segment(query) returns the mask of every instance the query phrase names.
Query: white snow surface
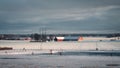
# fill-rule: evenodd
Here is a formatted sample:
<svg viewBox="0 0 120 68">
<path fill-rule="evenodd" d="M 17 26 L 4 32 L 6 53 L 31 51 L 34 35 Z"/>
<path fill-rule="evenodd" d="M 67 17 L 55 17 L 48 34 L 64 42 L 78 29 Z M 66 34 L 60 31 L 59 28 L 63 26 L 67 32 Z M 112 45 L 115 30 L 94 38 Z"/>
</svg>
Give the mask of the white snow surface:
<svg viewBox="0 0 120 68">
<path fill-rule="evenodd" d="M 41 55 L 39 54 L 46 53 L 50 53 L 51 48 L 52 50 L 52 52 L 55 53 L 60 51 L 64 52 L 69 51 L 84 51 L 95 50 L 97 46 L 97 49 L 98 47 L 100 51 L 110 51 L 114 50 L 116 51 L 120 50 L 120 42 L 110 41 L 105 42 L 103 41 L 92 41 L 70 42 L 44 42 L 42 43 L 38 42 L 20 41 L 13 41 L 9 40 L 9 41 L 4 40 L 0 40 L 0 47 L 11 47 L 14 49 L 12 50 L 4 50 L 0 51 L 0 68 L 120 68 L 120 57 L 118 56 L 98 56 L 80 55 L 47 55 Z M 25 47 L 25 51 L 24 49 Z"/>
<path fill-rule="evenodd" d="M 51 55 L 27 55 L 29 56 L 25 55 L 13 55 L 5 56 L 7 55 L 4 55 L 0 56 L 0 68 L 120 68 L 120 57 L 102 56 L 67 56 Z M 109 66 L 112 65 L 114 66 Z"/>
</svg>

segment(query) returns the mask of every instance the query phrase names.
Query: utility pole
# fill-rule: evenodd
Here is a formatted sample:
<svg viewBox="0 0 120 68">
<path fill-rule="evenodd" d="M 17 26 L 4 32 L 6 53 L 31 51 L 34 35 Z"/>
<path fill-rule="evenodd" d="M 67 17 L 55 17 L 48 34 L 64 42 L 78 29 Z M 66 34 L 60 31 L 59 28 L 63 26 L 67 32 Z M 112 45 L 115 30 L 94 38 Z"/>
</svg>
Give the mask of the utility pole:
<svg viewBox="0 0 120 68">
<path fill-rule="evenodd" d="M 96 51 L 100 50 L 98 48 L 97 40 L 96 42 Z"/>
<path fill-rule="evenodd" d="M 41 44 L 40 45 L 40 50 L 42 50 L 42 28 L 39 28 L 39 34 L 40 32 L 39 39 L 39 40 Z"/>
</svg>

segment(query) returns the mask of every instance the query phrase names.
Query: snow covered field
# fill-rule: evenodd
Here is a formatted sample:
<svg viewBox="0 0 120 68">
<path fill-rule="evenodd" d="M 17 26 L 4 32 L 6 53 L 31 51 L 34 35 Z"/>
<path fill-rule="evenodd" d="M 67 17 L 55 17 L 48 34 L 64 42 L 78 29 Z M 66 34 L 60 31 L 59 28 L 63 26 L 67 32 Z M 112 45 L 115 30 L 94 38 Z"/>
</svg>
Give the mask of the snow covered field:
<svg viewBox="0 0 120 68">
<path fill-rule="evenodd" d="M 20 41 L 10 41 L 0 40 L 0 47 L 13 47 L 13 50 L 6 50 L 0 51 L 0 68 L 120 68 L 120 56 L 115 55 L 113 54 L 115 53 L 120 54 L 120 42 L 118 41 L 90 41 L 72 42 L 50 42 L 42 43 L 38 42 Z M 53 55 L 50 54 L 50 50 L 52 49 Z M 92 54 L 96 54 L 96 53 L 101 55 L 90 55 Z M 81 55 L 84 53 L 89 54 L 87 55 Z M 96 46 L 99 50 L 97 52 L 96 50 Z M 62 52 L 62 55 L 59 54 L 59 52 Z M 111 54 L 109 55 L 105 55 L 103 54 Z M 112 53 L 113 55 L 111 55 Z"/>
<path fill-rule="evenodd" d="M 13 41 L 7 40 L 9 41 L 5 40 L 0 40 L 0 47 L 13 47 L 13 49 L 24 49 L 22 48 L 29 49 L 60 49 L 71 50 L 69 49 L 74 50 L 95 50 L 96 47 L 100 49 L 101 50 L 120 50 L 120 40 L 114 41 L 82 41 L 78 42 L 76 41 L 62 42 L 42 42 L 44 43 L 40 42 L 36 42 L 22 41 Z"/>
<path fill-rule="evenodd" d="M 72 56 L 68 56 L 52 55 L 13 55 L 5 56 L 7 55 L 4 55 L 0 56 L 0 68 L 120 68 L 120 57 L 114 56 L 110 57 L 112 56 L 74 56 L 70 55 Z"/>
</svg>

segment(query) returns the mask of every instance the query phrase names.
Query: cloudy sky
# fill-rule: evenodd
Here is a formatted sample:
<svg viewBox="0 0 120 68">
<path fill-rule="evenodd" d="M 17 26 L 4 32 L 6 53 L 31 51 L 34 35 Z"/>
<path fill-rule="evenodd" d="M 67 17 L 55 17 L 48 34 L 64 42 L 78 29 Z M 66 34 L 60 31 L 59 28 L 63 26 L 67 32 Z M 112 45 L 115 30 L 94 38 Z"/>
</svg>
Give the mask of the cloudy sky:
<svg viewBox="0 0 120 68">
<path fill-rule="evenodd" d="M 120 0 L 0 0 L 0 33 L 16 33 L 21 34 L 26 33 L 24 34 L 31 33 L 38 33 L 41 28 L 45 28 L 47 31 L 47 33 L 116 33 L 120 32 Z"/>
</svg>

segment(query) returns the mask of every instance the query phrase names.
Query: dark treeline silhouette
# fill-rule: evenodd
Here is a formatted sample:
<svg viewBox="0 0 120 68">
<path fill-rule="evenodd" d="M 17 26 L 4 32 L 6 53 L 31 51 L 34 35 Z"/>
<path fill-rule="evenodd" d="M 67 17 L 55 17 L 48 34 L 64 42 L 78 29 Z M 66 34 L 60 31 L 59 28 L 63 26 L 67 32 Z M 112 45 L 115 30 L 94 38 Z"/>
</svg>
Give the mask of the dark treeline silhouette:
<svg viewBox="0 0 120 68">
<path fill-rule="evenodd" d="M 48 39 L 49 36 L 49 40 L 47 41 L 56 40 L 54 39 L 58 36 L 62 36 L 64 37 L 67 36 L 76 36 L 89 37 L 89 36 L 92 37 L 105 37 L 109 38 L 114 37 L 120 37 L 120 33 L 104 34 L 49 34 L 43 33 L 41 34 L 35 33 L 33 34 L 0 34 L 0 40 L 20 40 L 20 38 L 22 38 L 29 37 L 35 41 L 39 41 L 44 42 Z"/>
<path fill-rule="evenodd" d="M 36 34 L 32 34 L 31 37 L 33 39 L 35 40 L 33 41 L 40 42 L 45 42 L 46 40 L 46 35 L 44 34 L 40 34 L 34 33 Z"/>
</svg>

